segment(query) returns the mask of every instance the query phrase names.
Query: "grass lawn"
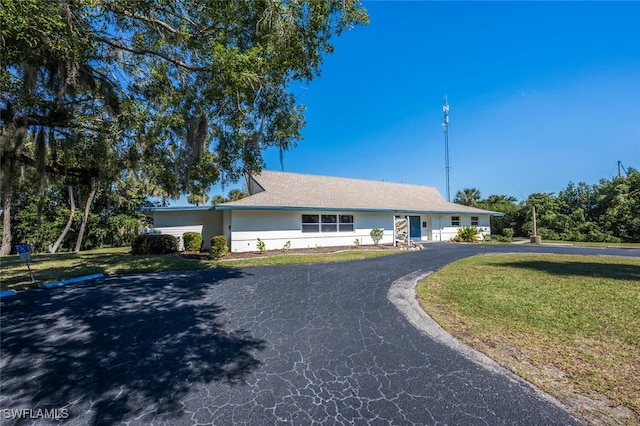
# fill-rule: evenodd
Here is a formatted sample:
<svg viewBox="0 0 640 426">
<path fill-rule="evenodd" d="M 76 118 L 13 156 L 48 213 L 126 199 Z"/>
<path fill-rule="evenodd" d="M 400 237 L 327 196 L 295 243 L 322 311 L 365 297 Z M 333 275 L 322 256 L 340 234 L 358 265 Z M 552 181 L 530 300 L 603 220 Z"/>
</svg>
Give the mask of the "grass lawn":
<svg viewBox="0 0 640 426">
<path fill-rule="evenodd" d="M 426 278 L 418 287 L 418 298 L 425 311 L 456 337 L 479 350 L 561 401 L 592 422 L 608 424 L 640 424 L 640 258 L 560 255 L 489 255 L 463 259 Z"/>
<path fill-rule="evenodd" d="M 553 240 L 542 240 L 542 244 L 555 244 L 570 245 L 582 247 L 620 248 L 636 249 L 640 249 L 640 243 L 616 243 L 594 242 L 579 242 L 575 241 Z M 507 245 L 515 243 L 530 243 L 530 238 L 515 237 L 511 242 L 501 242 L 494 240 L 490 242 L 480 242 L 483 244 L 496 244 Z"/>
<path fill-rule="evenodd" d="M 266 265 L 286 265 L 337 262 L 377 257 L 399 253 L 399 250 L 383 250 L 379 251 L 353 250 L 331 253 L 305 254 L 307 255 L 285 254 L 276 256 L 246 259 L 213 261 L 209 260 L 189 260 L 176 255 L 131 256 L 129 247 L 85 251 L 80 253 L 34 254 L 30 265 L 36 281 L 31 283 L 27 267 L 17 255 L 0 257 L 0 290 L 20 290 L 32 287 L 38 287 L 45 283 L 97 273 L 102 273 L 107 275 L 118 274 L 152 272 L 192 269 L 202 269 L 218 267 L 242 267 Z"/>
<path fill-rule="evenodd" d="M 640 243 L 616 243 L 594 242 L 585 242 L 569 241 L 547 240 L 542 240 L 542 244 L 564 244 L 577 246 L 590 247 L 604 247 L 627 248 L 631 248 L 640 249 Z"/>
</svg>

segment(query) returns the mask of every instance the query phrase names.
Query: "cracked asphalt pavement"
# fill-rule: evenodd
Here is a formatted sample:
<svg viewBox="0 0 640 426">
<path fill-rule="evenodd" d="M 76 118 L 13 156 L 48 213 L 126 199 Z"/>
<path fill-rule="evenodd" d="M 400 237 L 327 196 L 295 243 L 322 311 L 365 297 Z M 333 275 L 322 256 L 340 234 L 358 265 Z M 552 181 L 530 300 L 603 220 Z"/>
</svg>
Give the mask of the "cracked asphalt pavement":
<svg viewBox="0 0 640 426">
<path fill-rule="evenodd" d="M 367 260 L 332 264 L 262 267 L 116 276 L 50 290 L 33 290 L 1 301 L 1 353 L 0 424 L 56 424 L 61 420 L 43 419 L 43 413 L 67 413 L 64 424 L 253 425 L 273 424 L 470 425 L 572 425 L 580 422 L 531 386 L 497 368 L 492 368 L 450 342 L 429 333 L 421 318 L 407 313 L 390 287 L 402 277 L 434 271 L 455 260 L 475 254 L 495 252 L 550 252 L 640 256 L 639 250 L 520 246 L 516 247 L 440 243 L 427 245 L 425 250 Z M 31 419 L 16 420 L 16 409 Z"/>
</svg>

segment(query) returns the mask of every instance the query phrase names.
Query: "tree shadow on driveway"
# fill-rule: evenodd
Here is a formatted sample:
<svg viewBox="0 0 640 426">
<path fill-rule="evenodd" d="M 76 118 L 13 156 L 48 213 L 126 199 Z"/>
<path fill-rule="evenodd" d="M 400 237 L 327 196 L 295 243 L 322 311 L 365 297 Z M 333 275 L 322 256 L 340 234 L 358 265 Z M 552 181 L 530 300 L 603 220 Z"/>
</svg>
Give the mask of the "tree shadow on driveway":
<svg viewBox="0 0 640 426">
<path fill-rule="evenodd" d="M 244 273 L 233 269 L 219 269 L 211 271 L 200 271 L 115 277 L 107 278 L 89 283 L 50 290 L 37 290 L 2 302 L 1 355 L 2 379 L 0 402 L 3 409 L 68 408 L 70 420 L 82 411 L 88 424 L 110 424 L 128 418 L 158 413 L 178 415 L 182 407 L 179 401 L 194 386 L 220 380 L 234 385 L 241 382 L 261 364 L 252 354 L 265 347 L 265 342 L 254 338 L 245 330 L 225 330 L 224 307 L 212 302 L 211 294 L 216 291 L 216 286 L 228 279 L 239 278 Z"/>
</svg>

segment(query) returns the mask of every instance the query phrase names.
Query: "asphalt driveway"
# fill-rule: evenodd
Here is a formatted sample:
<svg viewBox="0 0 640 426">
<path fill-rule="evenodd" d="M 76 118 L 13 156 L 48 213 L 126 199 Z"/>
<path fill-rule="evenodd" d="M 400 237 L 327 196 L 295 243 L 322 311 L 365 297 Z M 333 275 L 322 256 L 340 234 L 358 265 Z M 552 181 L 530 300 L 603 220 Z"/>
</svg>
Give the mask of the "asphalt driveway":
<svg viewBox="0 0 640 426">
<path fill-rule="evenodd" d="M 619 250 L 536 247 L 498 247 L 442 243 L 430 245 L 423 251 L 348 263 L 116 276 L 50 290 L 35 290 L 1 301 L 1 353 L 0 424 L 13 423 L 16 415 L 32 417 L 27 423 L 44 424 L 57 422 L 38 418 L 56 415 L 67 424 L 219 424 L 223 425 L 308 424 L 491 424 L 578 424 L 571 416 L 527 385 L 483 367 L 415 328 L 386 296 L 391 285 L 396 279 L 417 271 L 436 270 L 457 259 L 482 252 L 519 251 L 614 254 L 640 256 L 639 250 Z"/>
</svg>

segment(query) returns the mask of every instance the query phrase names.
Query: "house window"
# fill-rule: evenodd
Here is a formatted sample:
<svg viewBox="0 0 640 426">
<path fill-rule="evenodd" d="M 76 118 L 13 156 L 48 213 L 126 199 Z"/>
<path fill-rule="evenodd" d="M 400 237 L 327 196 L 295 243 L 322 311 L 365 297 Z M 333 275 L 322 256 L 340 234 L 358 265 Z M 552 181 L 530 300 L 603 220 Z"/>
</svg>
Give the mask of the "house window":
<svg viewBox="0 0 640 426">
<path fill-rule="evenodd" d="M 302 233 L 316 233 L 321 232 L 325 233 L 332 232 L 352 232 L 354 229 L 354 224 L 353 215 L 310 215 L 304 214 L 302 217 Z"/>
<path fill-rule="evenodd" d="M 322 219 L 321 232 L 337 232 L 337 215 L 322 215 Z"/>
<path fill-rule="evenodd" d="M 452 216 L 451 219 L 451 225 L 454 226 L 460 226 L 460 217 L 458 216 Z"/>
<path fill-rule="evenodd" d="M 315 233 L 320 232 L 319 226 L 320 224 L 320 215 L 302 215 L 302 233 Z"/>
<path fill-rule="evenodd" d="M 354 220 L 353 215 L 339 215 L 339 232 L 353 232 L 354 230 Z"/>
<path fill-rule="evenodd" d="M 471 226 L 478 226 L 479 222 L 478 217 L 476 216 L 471 216 Z"/>
</svg>

